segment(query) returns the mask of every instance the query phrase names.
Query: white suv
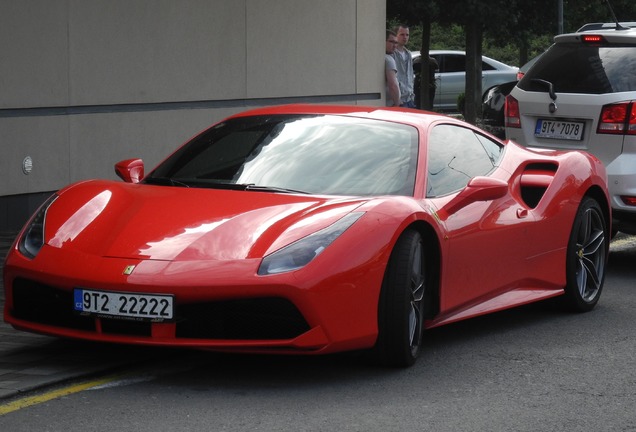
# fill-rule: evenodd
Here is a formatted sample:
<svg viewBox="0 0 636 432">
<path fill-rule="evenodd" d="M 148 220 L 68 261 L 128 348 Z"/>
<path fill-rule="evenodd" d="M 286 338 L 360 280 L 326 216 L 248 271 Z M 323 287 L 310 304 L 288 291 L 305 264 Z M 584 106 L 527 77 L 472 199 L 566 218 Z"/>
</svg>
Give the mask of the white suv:
<svg viewBox="0 0 636 432">
<path fill-rule="evenodd" d="M 507 98 L 505 112 L 506 137 L 527 146 L 562 149 L 585 150 L 595 155 L 606 165 L 613 210 L 613 230 L 636 235 L 636 28 L 614 28 L 560 35 L 555 37 L 555 42 L 524 76 Z"/>
</svg>

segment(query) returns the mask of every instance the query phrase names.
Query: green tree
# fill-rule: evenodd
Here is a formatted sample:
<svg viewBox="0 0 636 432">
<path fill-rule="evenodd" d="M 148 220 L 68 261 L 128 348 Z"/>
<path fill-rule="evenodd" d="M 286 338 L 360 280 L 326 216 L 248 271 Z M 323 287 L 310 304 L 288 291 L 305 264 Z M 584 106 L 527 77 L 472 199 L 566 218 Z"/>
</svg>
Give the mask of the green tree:
<svg viewBox="0 0 636 432">
<path fill-rule="evenodd" d="M 447 2 L 439 17 L 441 22 L 452 23 L 458 23 L 464 27 L 466 38 L 466 73 L 464 118 L 471 123 L 475 123 L 481 116 L 482 84 L 482 49 L 484 33 L 487 23 L 498 22 L 504 22 L 509 13 L 508 8 L 510 0 L 491 0 L 487 1 L 477 0 L 458 0 L 451 2 Z"/>
<path fill-rule="evenodd" d="M 485 24 L 489 22 L 504 22 L 506 15 L 508 0 L 490 0 L 486 2 L 479 0 L 457 0 L 452 2 L 431 0 L 387 0 L 387 16 L 411 24 L 420 24 L 422 28 L 421 35 L 421 66 L 423 73 L 420 74 L 421 84 L 421 95 L 420 106 L 430 108 L 428 93 L 429 88 L 426 72 L 429 67 L 428 63 L 430 46 L 431 23 L 435 20 L 443 25 L 459 24 L 464 30 L 467 57 L 465 99 L 465 117 L 467 121 L 474 123 L 481 114 L 481 65 L 482 47 Z"/>
<path fill-rule="evenodd" d="M 467 76 L 465 96 L 466 118 L 473 123 L 480 116 L 481 102 L 481 53 L 485 54 L 510 64 L 523 65 L 530 59 L 544 51 L 552 42 L 552 38 L 559 31 L 558 12 L 559 1 L 563 3 L 563 26 L 565 32 L 573 32 L 588 22 L 613 22 L 613 16 L 609 6 L 610 2 L 618 21 L 636 21 L 636 2 L 632 0 L 387 0 L 387 16 L 390 22 L 404 22 L 411 25 L 412 37 L 409 49 L 422 52 L 422 70 L 426 71 L 429 50 L 433 47 L 437 49 L 462 49 L 467 51 Z M 421 107 L 429 107 L 427 74 L 422 73 Z"/>
<path fill-rule="evenodd" d="M 532 51 L 533 43 L 537 38 L 550 39 L 557 32 L 558 22 L 558 10 L 557 6 L 558 0 L 509 0 L 508 5 L 510 13 L 504 25 L 490 28 L 489 35 L 500 44 L 504 41 L 509 41 L 518 48 L 518 65 L 521 66 L 540 52 Z M 543 46 L 541 51 L 548 46 Z"/>
<path fill-rule="evenodd" d="M 583 25 L 592 22 L 613 22 L 613 17 L 611 11 L 612 9 L 618 21 L 632 21 L 636 20 L 636 3 L 632 0 L 610 0 L 611 10 L 607 0 L 599 0 L 595 1 L 585 0 L 563 0 L 564 4 L 564 28 L 565 32 L 571 32 L 575 31 Z"/>
</svg>

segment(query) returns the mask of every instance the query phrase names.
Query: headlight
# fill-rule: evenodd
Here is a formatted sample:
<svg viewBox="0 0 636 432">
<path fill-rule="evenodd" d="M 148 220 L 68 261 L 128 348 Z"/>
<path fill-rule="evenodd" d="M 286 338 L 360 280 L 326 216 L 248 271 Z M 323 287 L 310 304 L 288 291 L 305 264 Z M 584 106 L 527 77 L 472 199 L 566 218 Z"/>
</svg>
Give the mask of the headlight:
<svg viewBox="0 0 636 432">
<path fill-rule="evenodd" d="M 18 243 L 19 251 L 25 256 L 31 259 L 33 259 L 39 252 L 44 243 L 45 223 L 46 213 L 51 204 L 58 198 L 57 194 L 54 194 L 45 201 L 30 221 Z"/>
<path fill-rule="evenodd" d="M 309 263 L 364 214 L 363 212 L 353 212 L 342 218 L 331 225 L 325 228 L 299 240 L 269 255 L 264 258 L 258 270 L 258 275 L 268 275 L 292 271 L 301 268 Z"/>
</svg>

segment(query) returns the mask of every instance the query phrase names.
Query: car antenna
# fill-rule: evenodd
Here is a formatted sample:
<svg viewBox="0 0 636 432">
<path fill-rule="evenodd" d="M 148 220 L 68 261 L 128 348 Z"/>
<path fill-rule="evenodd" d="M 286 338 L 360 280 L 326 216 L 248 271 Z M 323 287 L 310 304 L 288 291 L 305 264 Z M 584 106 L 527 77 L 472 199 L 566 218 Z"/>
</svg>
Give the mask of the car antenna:
<svg viewBox="0 0 636 432">
<path fill-rule="evenodd" d="M 620 24 L 614 12 L 609 0 L 605 0 L 605 4 L 606 3 L 608 7 L 612 17 L 616 25 L 616 30 L 627 30 L 629 29 L 625 27 Z"/>
</svg>

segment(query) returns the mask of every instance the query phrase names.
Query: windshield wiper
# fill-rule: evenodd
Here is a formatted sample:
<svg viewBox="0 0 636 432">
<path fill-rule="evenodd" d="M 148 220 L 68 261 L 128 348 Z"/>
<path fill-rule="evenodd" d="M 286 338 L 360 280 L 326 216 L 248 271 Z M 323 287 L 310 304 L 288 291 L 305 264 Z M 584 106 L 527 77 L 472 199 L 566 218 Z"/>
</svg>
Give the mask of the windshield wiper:
<svg viewBox="0 0 636 432">
<path fill-rule="evenodd" d="M 214 188 L 236 190 L 245 190 L 247 185 L 241 184 L 237 184 L 227 180 L 206 179 L 194 178 L 187 178 L 177 179 L 169 177 L 148 177 L 143 180 L 145 183 L 159 185 L 176 186 L 202 188 Z"/>
<path fill-rule="evenodd" d="M 164 177 L 147 177 L 143 179 L 143 183 L 157 185 L 177 186 L 186 187 L 190 187 L 189 185 L 183 182 L 176 180 L 172 178 Z"/>
<path fill-rule="evenodd" d="M 147 177 L 142 181 L 147 184 L 174 186 L 191 187 L 202 187 L 235 190 L 266 192 L 289 193 L 308 194 L 308 192 L 285 188 L 270 186 L 262 186 L 251 183 L 244 184 L 231 182 L 227 180 L 209 179 L 190 178 L 177 180 L 173 178 L 165 177 Z"/>
<path fill-rule="evenodd" d="M 242 186 L 244 186 L 244 190 L 252 191 L 267 192 L 289 193 L 308 194 L 309 192 L 291 189 L 278 187 L 268 186 L 264 186 L 253 184 L 246 184 Z"/>
<path fill-rule="evenodd" d="M 542 79 L 534 78 L 530 80 L 532 81 L 530 82 L 536 83 L 547 88 L 549 95 L 553 101 L 556 101 L 557 97 L 557 96 L 554 89 L 554 85 L 550 82 Z"/>
<path fill-rule="evenodd" d="M 308 194 L 308 192 L 286 188 L 270 186 L 257 185 L 254 183 L 232 183 L 231 181 L 219 180 L 206 180 L 201 183 L 209 187 L 236 190 L 264 192 L 291 193 Z"/>
</svg>

